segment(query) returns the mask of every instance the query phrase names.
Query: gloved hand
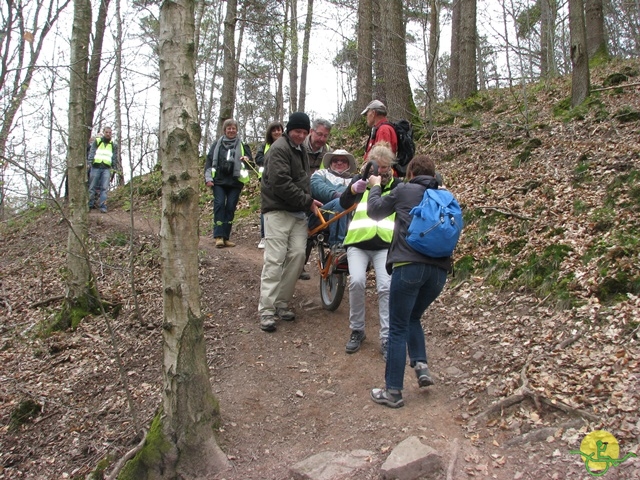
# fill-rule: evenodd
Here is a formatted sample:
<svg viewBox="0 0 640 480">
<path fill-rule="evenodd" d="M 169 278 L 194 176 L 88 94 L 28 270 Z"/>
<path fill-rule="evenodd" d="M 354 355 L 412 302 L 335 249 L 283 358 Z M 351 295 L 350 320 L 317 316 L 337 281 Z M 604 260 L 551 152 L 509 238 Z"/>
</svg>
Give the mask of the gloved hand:
<svg viewBox="0 0 640 480">
<path fill-rule="evenodd" d="M 355 193 L 362 193 L 366 190 L 367 184 L 366 180 L 361 179 L 354 182 L 354 183 L 351 187 L 352 191 Z"/>
</svg>

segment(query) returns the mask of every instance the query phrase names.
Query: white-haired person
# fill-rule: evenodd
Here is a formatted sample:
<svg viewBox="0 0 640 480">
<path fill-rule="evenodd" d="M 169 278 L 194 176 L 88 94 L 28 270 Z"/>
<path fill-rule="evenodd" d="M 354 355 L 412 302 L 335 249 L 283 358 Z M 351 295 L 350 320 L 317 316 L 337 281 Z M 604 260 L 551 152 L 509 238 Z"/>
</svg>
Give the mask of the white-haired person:
<svg viewBox="0 0 640 480">
<path fill-rule="evenodd" d="M 357 203 L 356 209 L 350 222 L 344 242 L 346 249 L 349 268 L 349 298 L 350 310 L 349 319 L 351 334 L 346 346 L 346 353 L 352 354 L 358 351 L 366 337 L 365 330 L 365 315 L 367 268 L 371 261 L 375 272 L 378 299 L 380 330 L 379 330 L 380 350 L 385 360 L 387 355 L 389 320 L 389 298 L 390 276 L 386 269 L 387 254 L 393 234 L 393 215 L 377 220 L 370 217 L 367 211 L 367 201 L 369 194 L 366 180 L 360 175 L 356 175 L 339 200 L 344 210 Z M 389 194 L 398 184 L 398 180 L 393 175 L 393 166 L 396 156 L 385 141 L 375 145 L 369 153 L 368 160 L 376 163 L 381 182 L 383 195 Z"/>
</svg>

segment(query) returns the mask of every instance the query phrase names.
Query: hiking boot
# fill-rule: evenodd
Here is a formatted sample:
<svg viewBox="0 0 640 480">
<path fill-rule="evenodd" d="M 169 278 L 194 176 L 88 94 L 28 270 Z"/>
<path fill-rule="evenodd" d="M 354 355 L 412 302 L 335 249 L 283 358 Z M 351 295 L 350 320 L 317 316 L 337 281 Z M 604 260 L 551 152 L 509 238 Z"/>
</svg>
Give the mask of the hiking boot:
<svg viewBox="0 0 640 480">
<path fill-rule="evenodd" d="M 376 403 L 392 408 L 398 408 L 404 406 L 404 402 L 400 391 L 395 391 L 393 392 L 387 389 L 375 388 L 371 390 L 370 396 L 372 400 Z"/>
<path fill-rule="evenodd" d="M 382 355 L 385 362 L 387 361 L 388 345 L 388 338 L 382 338 L 380 341 L 380 351 Z"/>
<path fill-rule="evenodd" d="M 417 362 L 414 367 L 419 387 L 425 387 L 433 385 L 434 383 L 428 368 L 427 364 L 422 362 Z"/>
<path fill-rule="evenodd" d="M 360 348 L 363 341 L 365 340 L 366 336 L 364 331 L 353 330 L 351 334 L 350 339 L 346 345 L 346 353 L 350 354 L 357 352 Z"/>
<path fill-rule="evenodd" d="M 277 308 L 276 310 L 276 314 L 281 320 L 286 321 L 293 321 L 295 318 L 295 313 L 292 311 L 288 310 L 285 308 Z"/>
<path fill-rule="evenodd" d="M 260 323 L 260 327 L 263 331 L 268 332 L 272 332 L 276 330 L 276 325 L 275 316 L 273 315 L 266 314 L 261 316 Z"/>
<path fill-rule="evenodd" d="M 226 239 L 224 239 L 223 242 L 225 247 L 235 247 L 236 245 L 235 243 L 230 241 Z"/>
<path fill-rule="evenodd" d="M 261 238 L 259 243 L 257 247 L 259 249 L 264 249 L 266 244 L 265 238 Z"/>
<path fill-rule="evenodd" d="M 215 244 L 216 248 L 223 248 L 225 247 L 225 243 L 223 238 L 221 237 L 216 237 L 215 240 Z"/>
<path fill-rule="evenodd" d="M 310 274 L 304 269 L 307 267 L 303 267 L 303 269 L 299 276 L 299 279 L 304 280 L 310 280 Z"/>
<path fill-rule="evenodd" d="M 105 214 L 107 213 L 107 209 L 105 208 L 101 208 L 100 211 L 101 213 Z"/>
</svg>

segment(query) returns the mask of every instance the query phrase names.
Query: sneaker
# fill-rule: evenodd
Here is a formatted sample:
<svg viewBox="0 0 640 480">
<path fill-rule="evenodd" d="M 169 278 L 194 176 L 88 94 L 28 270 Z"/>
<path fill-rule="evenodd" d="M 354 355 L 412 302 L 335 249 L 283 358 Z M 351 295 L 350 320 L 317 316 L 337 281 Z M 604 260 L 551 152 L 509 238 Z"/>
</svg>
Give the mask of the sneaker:
<svg viewBox="0 0 640 480">
<path fill-rule="evenodd" d="M 105 214 L 107 213 L 107 209 L 105 208 L 101 208 L 100 211 L 101 213 Z"/>
<path fill-rule="evenodd" d="M 371 390 L 370 396 L 372 400 L 376 403 L 392 408 L 398 408 L 404 406 L 404 402 L 402 397 L 402 393 L 399 391 L 393 393 L 387 389 L 375 388 Z"/>
<path fill-rule="evenodd" d="M 351 334 L 350 339 L 346 345 L 346 353 L 350 354 L 357 352 L 360 348 L 362 343 L 366 338 L 365 332 L 363 331 L 354 330 Z"/>
<path fill-rule="evenodd" d="M 276 310 L 276 314 L 281 320 L 286 321 L 293 321 L 295 318 L 295 313 L 292 311 L 288 310 L 285 308 L 277 308 Z"/>
<path fill-rule="evenodd" d="M 236 245 L 235 243 L 230 241 L 226 239 L 224 239 L 223 242 L 225 247 L 235 247 Z"/>
<path fill-rule="evenodd" d="M 380 350 L 382 355 L 385 362 L 387 361 L 388 345 L 388 338 L 382 338 L 380 341 Z"/>
<path fill-rule="evenodd" d="M 275 316 L 273 315 L 265 314 L 267 315 L 262 315 L 260 321 L 260 326 L 263 331 L 268 332 L 272 332 L 276 330 L 276 325 Z"/>
<path fill-rule="evenodd" d="M 223 248 L 225 247 L 225 243 L 223 238 L 221 237 L 216 237 L 215 240 L 215 244 L 216 248 Z"/>
<path fill-rule="evenodd" d="M 434 383 L 428 368 L 427 364 L 422 362 L 417 362 L 414 367 L 419 387 L 425 387 L 433 385 Z"/>
<path fill-rule="evenodd" d="M 266 243 L 265 238 L 261 238 L 259 243 L 257 247 L 259 249 L 264 249 Z"/>
</svg>

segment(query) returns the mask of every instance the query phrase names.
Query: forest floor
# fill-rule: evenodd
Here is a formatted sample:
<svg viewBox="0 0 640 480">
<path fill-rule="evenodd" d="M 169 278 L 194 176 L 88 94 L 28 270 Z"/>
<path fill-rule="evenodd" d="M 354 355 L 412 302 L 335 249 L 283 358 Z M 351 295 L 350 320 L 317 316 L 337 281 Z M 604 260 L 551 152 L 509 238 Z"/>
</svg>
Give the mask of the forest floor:
<svg viewBox="0 0 640 480">
<path fill-rule="evenodd" d="M 473 282 L 446 289 L 424 317 L 430 365 L 437 384 L 420 390 L 409 368 L 405 380 L 405 407 L 395 410 L 374 404 L 369 398 L 369 389 L 384 384 L 384 363 L 379 351 L 376 291 L 373 276 L 368 284 L 367 337 L 360 351 L 349 356 L 344 349 L 348 336 L 348 294 L 336 312 L 323 311 L 319 303 L 319 276 L 310 264 L 311 281 L 299 281 L 293 303 L 298 318 L 293 322 L 280 322 L 275 333 L 261 332 L 256 311 L 263 251 L 256 248 L 259 235 L 256 219 L 246 219 L 238 225 L 233 236 L 236 248 L 216 249 L 210 236 L 201 235 L 201 277 L 208 357 L 214 393 L 220 402 L 222 425 L 217 438 L 233 467 L 217 479 L 289 479 L 289 467 L 317 452 L 371 450 L 370 465 L 352 478 L 381 479 L 379 468 L 392 449 L 406 437 L 415 436 L 438 451 L 455 479 L 480 478 L 511 479 L 588 479 L 580 457 L 571 453 L 591 428 L 578 414 L 526 400 L 482 418 L 476 416 L 505 397 L 498 380 L 505 375 L 505 360 L 527 343 L 526 331 L 518 332 L 514 321 L 540 334 L 540 322 L 567 322 L 532 296 L 517 294 L 496 294 Z M 66 226 L 55 216 L 45 215 L 3 241 L 1 259 L 4 308 L 9 310 L 2 324 L 0 394 L 0 478 L 84 478 L 107 454 L 117 459 L 139 442 L 120 378 L 107 326 L 100 317 L 84 321 L 77 330 L 42 340 L 28 335 L 38 317 L 34 303 L 62 292 L 54 277 L 62 266 Z M 150 264 L 135 281 L 143 320 L 134 319 L 131 303 L 111 325 L 125 368 L 138 422 L 147 427 L 161 399 L 161 335 L 162 307 L 158 264 Z M 90 213 L 90 228 L 93 241 L 108 246 L 130 229 L 130 214 L 113 209 L 109 214 Z M 135 225 L 140 254 L 158 248 L 158 219 L 138 217 Z M 27 398 L 43 406 L 35 419 L 16 430 L 9 429 L 11 412 Z M 126 247 L 122 246 L 95 263 L 104 270 L 126 266 Z M 607 474 L 610 479 L 640 478 L 637 462 L 629 461 Z"/>
<path fill-rule="evenodd" d="M 372 403 L 369 389 L 384 386 L 384 363 L 379 351 L 377 301 L 373 275 L 367 285 L 366 340 L 358 353 L 347 355 L 349 295 L 334 313 L 321 309 L 318 274 L 310 263 L 311 281 L 298 281 L 292 307 L 298 316 L 294 322 L 280 322 L 273 334 L 260 331 L 257 310 L 262 256 L 258 212 L 238 219 L 233 232 L 234 248 L 216 249 L 210 235 L 211 207 L 205 200 L 201 206 L 199 267 L 208 361 L 213 391 L 220 402 L 222 424 L 217 437 L 232 466 L 216 480 L 290 479 L 292 465 L 321 451 L 370 450 L 369 464 L 351 478 L 381 479 L 380 466 L 399 442 L 413 435 L 442 454 L 447 479 L 591 479 L 577 451 L 588 432 L 605 429 L 619 441 L 621 455 L 640 452 L 640 299 L 637 293 L 640 271 L 638 238 L 640 230 L 640 122 L 631 115 L 640 111 L 640 86 L 632 77 L 625 88 L 602 90 L 583 112 L 569 120 L 559 119 L 553 110 L 569 96 L 570 79 L 558 79 L 530 92 L 527 112 L 517 100 L 521 88 L 480 99 L 470 112 L 418 142 L 419 152 L 436 149 L 447 155 L 439 166 L 469 219 L 456 255 L 458 273 L 423 317 L 430 365 L 436 384 L 419 390 L 411 370 L 406 372 L 403 408 L 394 410 Z M 89 251 L 101 296 L 121 308 L 116 318 L 88 317 L 76 329 L 42 338 L 38 328 L 58 310 L 65 291 L 67 225 L 59 212 L 34 209 L 0 225 L 0 479 L 83 479 L 105 458 L 114 463 L 139 443 L 138 431 L 147 428 L 161 402 L 162 324 L 163 320 L 158 186 L 146 190 L 151 199 L 134 198 L 134 216 L 127 212 L 129 190 L 110 193 L 109 214 L 89 213 Z M 607 480 L 640 480 L 640 458 L 631 458 L 606 472 Z M 249 212 L 256 185 L 244 192 L 239 211 Z M 34 406 L 26 422 L 15 422 L 19 406 Z M 610 67 L 639 75 L 640 61 Z M 593 86 L 603 84 L 607 71 L 592 75 Z M 611 301 L 606 288 L 622 291 Z M 570 294 L 572 305 L 557 293 Z M 342 146 L 337 131 L 333 146 Z"/>
</svg>

